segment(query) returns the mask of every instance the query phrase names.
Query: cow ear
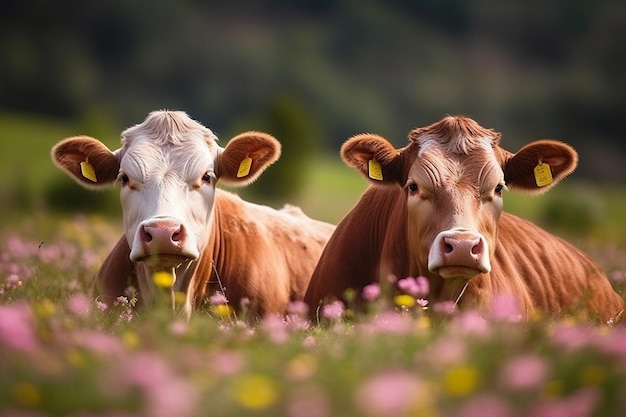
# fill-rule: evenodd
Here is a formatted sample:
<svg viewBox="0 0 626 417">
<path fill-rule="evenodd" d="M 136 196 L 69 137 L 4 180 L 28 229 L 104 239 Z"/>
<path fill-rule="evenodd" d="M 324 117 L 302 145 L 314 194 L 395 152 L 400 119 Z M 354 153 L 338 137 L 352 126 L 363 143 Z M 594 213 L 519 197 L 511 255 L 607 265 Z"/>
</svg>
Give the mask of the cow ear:
<svg viewBox="0 0 626 417">
<path fill-rule="evenodd" d="M 526 145 L 515 154 L 508 153 L 502 161 L 506 184 L 511 188 L 525 191 L 535 194 L 540 194 L 550 189 L 568 175 L 574 171 L 578 163 L 578 154 L 572 147 L 562 142 L 551 140 L 539 140 Z"/>
<path fill-rule="evenodd" d="M 260 132 L 247 132 L 238 135 L 230 140 L 220 154 L 218 158 L 218 166 L 217 170 L 218 178 L 232 185 L 245 186 L 257 179 L 264 170 L 279 159 L 281 151 L 281 145 L 275 138 L 268 134 Z"/>
<path fill-rule="evenodd" d="M 341 156 L 345 164 L 359 171 L 371 182 L 378 184 L 383 184 L 396 183 L 403 185 L 405 181 L 403 177 L 401 150 L 395 149 L 393 145 L 383 137 L 373 134 L 359 134 L 347 140 L 343 145 L 341 149 Z"/>
<path fill-rule="evenodd" d="M 99 189 L 107 187 L 115 182 L 119 172 L 120 164 L 117 152 L 112 152 L 103 144 L 99 140 L 85 136 L 78 136 L 65 139 L 58 143 L 52 148 L 51 155 L 54 162 L 57 166 L 75 180 L 79 184 L 85 188 L 90 189 Z"/>
</svg>

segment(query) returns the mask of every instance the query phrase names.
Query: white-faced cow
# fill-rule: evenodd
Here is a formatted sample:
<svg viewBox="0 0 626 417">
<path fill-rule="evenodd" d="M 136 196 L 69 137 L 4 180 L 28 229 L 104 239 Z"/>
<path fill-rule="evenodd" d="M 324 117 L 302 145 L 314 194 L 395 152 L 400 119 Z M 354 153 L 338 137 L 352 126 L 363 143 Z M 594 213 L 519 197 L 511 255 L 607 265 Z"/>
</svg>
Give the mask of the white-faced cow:
<svg viewBox="0 0 626 417">
<path fill-rule="evenodd" d="M 496 296 L 514 297 L 522 313 L 527 315 L 536 311 L 558 315 L 580 308 L 603 321 L 617 318 L 624 309 L 624 301 L 612 288 L 607 278 L 590 258 L 576 248 L 525 220 L 503 212 L 502 191 L 508 188 L 536 194 L 546 191 L 575 169 L 578 159 L 577 153 L 568 145 L 554 140 L 539 140 L 528 144 L 515 154 L 500 148 L 500 134 L 464 117 L 447 117 L 436 123 L 410 132 L 408 146 L 397 150 L 385 139 L 377 135 L 363 134 L 351 138 L 341 147 L 343 162 L 364 174 L 372 183 L 355 207 L 342 219 L 328 243 L 313 274 L 305 299 L 313 311 L 325 300 L 342 297 L 347 288 L 361 289 L 369 283 L 381 282 L 391 274 L 397 277 L 424 276 L 430 280 L 430 301 L 456 301 L 462 293 L 458 306 L 487 310 Z"/>
<path fill-rule="evenodd" d="M 234 185 L 242 186 L 254 181 L 267 167 L 279 158 L 281 144 L 266 133 L 248 132 L 236 136 L 223 148 L 217 144 L 217 138 L 211 131 L 187 116 L 184 112 L 160 111 L 150 113 L 144 122 L 123 131 L 121 148 L 111 151 L 96 139 L 84 136 L 68 138 L 53 146 L 52 155 L 54 162 L 81 185 L 89 189 L 99 189 L 119 182 L 125 233 L 105 261 L 98 275 L 104 301 L 109 303 L 124 293 L 125 288 L 132 284 L 138 288 L 141 303 L 150 303 L 154 295 L 153 273 L 162 271 L 171 272 L 175 278 L 173 290 L 186 292 L 185 312 L 189 315 L 192 309 L 216 291 L 225 290 L 225 296 L 235 309 L 245 297 L 258 314 L 273 312 L 282 313 L 290 300 L 302 299 L 312 271 L 326 242 L 334 229 L 332 225 L 308 218 L 299 209 L 291 207 L 279 210 L 246 202 L 233 194 L 215 188 L 218 180 Z"/>
</svg>

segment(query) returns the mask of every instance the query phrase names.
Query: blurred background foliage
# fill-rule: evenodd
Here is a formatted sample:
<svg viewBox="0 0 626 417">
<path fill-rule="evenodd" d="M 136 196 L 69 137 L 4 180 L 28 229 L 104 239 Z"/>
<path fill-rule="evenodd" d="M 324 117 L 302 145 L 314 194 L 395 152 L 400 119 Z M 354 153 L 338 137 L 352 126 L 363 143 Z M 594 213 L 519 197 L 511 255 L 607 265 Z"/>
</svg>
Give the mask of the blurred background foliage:
<svg viewBox="0 0 626 417">
<path fill-rule="evenodd" d="M 465 114 L 503 133 L 503 145 L 514 152 L 527 141 L 546 137 L 560 139 L 575 145 L 582 157 L 578 172 L 548 198 L 511 200 L 511 209 L 525 211 L 537 221 L 591 234 L 607 214 L 606 201 L 620 205 L 626 171 L 623 120 L 626 109 L 626 5 L 623 0 L 516 0 L 505 2 L 494 0 L 294 0 L 218 1 L 192 0 L 32 1 L 6 0 L 0 18 L 0 133 L 3 145 L 0 157 L 0 198 L 3 210 L 17 214 L 64 211 L 120 212 L 116 191 L 87 194 L 51 165 L 49 147 L 64 137 L 88 133 L 116 149 L 122 129 L 142 121 L 152 109 L 180 109 L 216 132 L 223 143 L 243 130 L 263 130 L 275 135 L 283 144 L 283 158 L 243 194 L 260 202 L 297 202 L 314 216 L 337 222 L 365 189 L 365 181 L 337 161 L 340 144 L 353 134 L 367 131 L 384 135 L 397 146 L 404 146 L 408 130 L 437 121 L 446 114 Z M 598 191 L 607 187 L 610 198 Z"/>
</svg>

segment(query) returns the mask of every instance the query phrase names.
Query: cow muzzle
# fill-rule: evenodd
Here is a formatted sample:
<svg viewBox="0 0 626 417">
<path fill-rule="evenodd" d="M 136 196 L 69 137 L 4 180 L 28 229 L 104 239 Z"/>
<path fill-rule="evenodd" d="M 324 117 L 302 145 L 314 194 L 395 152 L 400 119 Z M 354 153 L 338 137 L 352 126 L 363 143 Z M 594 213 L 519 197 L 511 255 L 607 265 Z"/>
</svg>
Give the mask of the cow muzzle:
<svg viewBox="0 0 626 417">
<path fill-rule="evenodd" d="M 488 244 L 484 236 L 480 234 L 461 228 L 457 228 L 439 233 L 436 237 L 430 249 L 428 260 L 428 268 L 430 272 L 436 273 L 445 279 L 451 279 L 462 278 L 468 280 L 482 273 L 488 273 L 491 269 Z"/>
<path fill-rule="evenodd" d="M 136 234 L 132 247 L 130 257 L 132 261 L 142 261 L 149 267 L 153 269 L 169 269 L 175 267 L 188 260 L 196 260 L 199 256 L 199 251 L 193 244 L 192 239 L 189 235 L 186 228 L 181 222 L 168 218 L 155 218 L 141 223 L 138 228 Z"/>
</svg>

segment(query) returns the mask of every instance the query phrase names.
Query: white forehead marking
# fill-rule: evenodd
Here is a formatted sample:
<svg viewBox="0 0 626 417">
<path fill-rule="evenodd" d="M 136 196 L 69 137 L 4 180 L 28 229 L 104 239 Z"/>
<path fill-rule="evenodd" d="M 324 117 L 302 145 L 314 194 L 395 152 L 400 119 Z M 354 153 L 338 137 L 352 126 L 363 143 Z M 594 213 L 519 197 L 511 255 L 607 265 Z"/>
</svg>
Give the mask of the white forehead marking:
<svg viewBox="0 0 626 417">
<path fill-rule="evenodd" d="M 475 149 L 481 149 L 493 154 L 493 148 L 499 144 L 500 134 L 490 129 L 485 129 L 471 119 L 460 116 L 455 117 L 449 116 L 440 121 L 427 127 L 415 129 L 409 134 L 409 139 L 419 145 L 419 156 L 433 149 L 438 149 L 445 155 L 467 155 Z"/>
<path fill-rule="evenodd" d="M 129 170 L 144 181 L 156 174 L 165 175 L 165 170 L 176 172 L 179 177 L 183 179 L 192 175 L 196 171 L 211 168 L 218 149 L 217 138 L 211 130 L 188 117 L 185 112 L 173 111 L 157 111 L 149 114 L 145 121 L 126 130 L 122 134 L 122 169 Z"/>
<path fill-rule="evenodd" d="M 164 146 L 171 145 L 175 146 L 200 141 L 206 143 L 210 148 L 217 147 L 217 136 L 209 129 L 190 118 L 185 112 L 177 111 L 156 111 L 150 113 L 144 122 L 127 129 L 122 134 L 122 142 L 125 147 L 131 146 L 135 140 L 147 140 L 158 146 Z"/>
<path fill-rule="evenodd" d="M 444 155 L 467 155 L 475 149 L 479 148 L 489 153 L 493 153 L 492 142 L 492 138 L 486 137 L 482 137 L 472 138 L 472 140 L 466 140 L 467 138 L 460 136 L 455 137 L 444 143 L 438 136 L 427 134 L 422 136 L 418 139 L 419 147 L 418 157 L 433 149 L 440 149 Z"/>
</svg>

